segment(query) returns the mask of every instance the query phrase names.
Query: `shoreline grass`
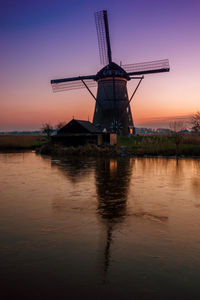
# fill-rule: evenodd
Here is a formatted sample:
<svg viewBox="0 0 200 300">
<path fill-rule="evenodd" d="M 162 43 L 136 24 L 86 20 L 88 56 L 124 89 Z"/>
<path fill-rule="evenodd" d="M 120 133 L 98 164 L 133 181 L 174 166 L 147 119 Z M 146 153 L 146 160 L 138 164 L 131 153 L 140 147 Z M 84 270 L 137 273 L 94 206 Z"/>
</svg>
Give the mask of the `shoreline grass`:
<svg viewBox="0 0 200 300">
<path fill-rule="evenodd" d="M 161 136 L 159 135 L 145 136 L 118 137 L 118 143 L 119 147 L 127 147 L 132 154 L 137 155 L 153 155 L 174 156 L 174 155 L 178 156 L 182 155 L 183 156 L 200 156 L 200 135 L 194 134 L 188 135 L 179 135 Z"/>
<path fill-rule="evenodd" d="M 0 135 L 0 150 L 13 150 L 34 149 L 41 146 L 45 143 L 47 142 L 47 138 L 45 136 L 39 135 Z"/>
<path fill-rule="evenodd" d="M 37 152 L 45 155 L 60 156 L 94 156 L 111 156 L 109 157 L 118 156 L 161 156 L 170 157 L 174 156 L 195 157 L 200 157 L 200 136 L 190 135 L 192 136 L 185 136 L 179 137 L 179 144 L 177 145 L 176 136 L 142 136 L 122 137 L 118 137 L 118 143 L 116 146 L 102 145 L 104 146 L 89 145 L 74 147 L 66 147 L 61 145 L 49 143 L 42 146 Z"/>
<path fill-rule="evenodd" d="M 118 136 L 118 144 L 114 146 L 105 145 L 101 146 L 93 145 L 89 145 L 74 147 L 66 147 L 59 145 L 55 145 L 48 141 L 46 137 L 42 135 L 0 135 L 0 151 L 15 150 L 19 150 L 38 149 L 37 152 L 43 154 L 49 155 L 64 156 L 74 155 L 91 156 L 123 156 L 127 155 L 134 156 L 193 156 L 200 156 L 200 135 L 196 134 L 188 134 L 179 136 L 178 143 L 177 145 L 177 137 L 174 135 L 163 136 L 159 135 L 145 136 L 140 135 L 136 136 Z"/>
</svg>

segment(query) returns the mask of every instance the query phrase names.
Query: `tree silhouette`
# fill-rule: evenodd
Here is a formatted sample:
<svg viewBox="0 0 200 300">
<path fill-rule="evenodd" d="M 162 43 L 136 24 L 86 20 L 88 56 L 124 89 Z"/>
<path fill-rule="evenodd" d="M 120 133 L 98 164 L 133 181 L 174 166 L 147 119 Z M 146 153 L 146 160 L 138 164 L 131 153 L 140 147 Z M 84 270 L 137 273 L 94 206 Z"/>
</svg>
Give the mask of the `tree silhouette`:
<svg viewBox="0 0 200 300">
<path fill-rule="evenodd" d="M 43 123 L 41 129 L 42 133 L 46 134 L 48 139 L 50 140 L 50 137 L 53 131 L 54 130 L 52 125 L 48 123 L 44 123 L 44 125 Z"/>
<path fill-rule="evenodd" d="M 200 111 L 198 111 L 194 114 L 193 115 L 191 121 L 192 126 L 192 130 L 196 132 L 200 132 Z"/>
</svg>

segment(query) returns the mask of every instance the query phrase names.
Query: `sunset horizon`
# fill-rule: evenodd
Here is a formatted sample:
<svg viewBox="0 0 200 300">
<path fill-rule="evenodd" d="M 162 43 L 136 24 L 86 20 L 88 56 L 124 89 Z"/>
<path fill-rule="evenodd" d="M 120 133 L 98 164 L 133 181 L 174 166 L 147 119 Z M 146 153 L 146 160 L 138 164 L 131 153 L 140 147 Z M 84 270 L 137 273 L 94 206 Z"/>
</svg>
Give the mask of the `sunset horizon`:
<svg viewBox="0 0 200 300">
<path fill-rule="evenodd" d="M 189 115 L 174 116 L 162 117 L 146 118 L 146 117 L 139 119 L 133 120 L 134 122 L 134 126 L 140 128 L 142 127 L 154 129 L 162 128 L 166 128 L 166 129 L 170 127 L 170 122 L 183 122 L 183 124 L 186 128 L 190 128 L 191 126 L 190 124 L 193 113 Z M 30 124 L 29 122 L 24 125 L 20 123 L 21 124 L 11 124 L 0 127 L 0 132 L 25 131 L 40 131 L 42 127 L 43 124 L 47 123 L 51 125 L 55 128 L 57 124 L 62 123 L 66 124 L 73 119 L 82 120 L 84 120 L 92 122 L 92 118 L 90 118 L 88 114 L 87 118 L 86 115 L 84 116 L 74 114 L 70 117 L 72 118 L 64 119 L 65 118 L 54 120 L 52 123 L 52 119 L 45 119 L 45 121 L 41 121 L 40 125 L 34 124 Z"/>
</svg>

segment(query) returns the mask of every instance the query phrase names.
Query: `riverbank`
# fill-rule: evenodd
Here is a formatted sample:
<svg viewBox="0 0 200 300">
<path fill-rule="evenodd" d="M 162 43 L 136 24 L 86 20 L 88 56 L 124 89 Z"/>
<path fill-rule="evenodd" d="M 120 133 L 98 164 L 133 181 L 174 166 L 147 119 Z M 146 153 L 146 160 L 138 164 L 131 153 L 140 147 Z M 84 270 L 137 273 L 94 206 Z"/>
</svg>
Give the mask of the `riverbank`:
<svg viewBox="0 0 200 300">
<path fill-rule="evenodd" d="M 116 146 L 99 146 L 90 144 L 82 146 L 72 147 L 65 147 L 60 145 L 56 145 L 49 143 L 47 143 L 41 147 L 36 150 L 36 153 L 44 155 L 50 155 L 59 157 L 72 156 L 77 157 L 81 156 L 94 157 L 104 156 L 111 157 L 115 157 L 120 156 L 121 152 L 121 151 L 120 147 Z"/>
<path fill-rule="evenodd" d="M 118 143 L 114 146 L 104 145 L 100 146 L 94 145 L 88 145 L 76 147 L 65 147 L 60 145 L 56 145 L 47 142 L 47 137 L 40 135 L 0 135 L 0 151 L 10 150 L 8 151 L 36 149 L 37 153 L 45 155 L 62 156 L 90 156 L 94 157 L 103 156 L 111 157 L 122 156 L 182 156 L 186 157 L 195 156 L 200 156 L 200 135 L 194 134 L 189 134 L 185 135 L 181 135 L 161 136 L 157 135 L 147 136 L 139 136 L 123 137 L 125 136 L 118 137 Z"/>
<path fill-rule="evenodd" d="M 200 136 L 192 136 L 186 136 L 182 137 L 178 144 L 175 136 L 145 136 L 123 137 L 118 137 L 118 144 L 114 146 L 104 145 L 100 146 L 94 145 L 89 145 L 74 147 L 66 147 L 61 145 L 49 143 L 45 144 L 36 151 L 43 155 L 62 156 L 60 157 L 69 156 L 91 156 L 95 157 L 102 156 L 114 157 L 119 156 L 163 156 L 167 157 L 172 156 L 176 156 L 189 157 L 200 156 Z"/>
</svg>

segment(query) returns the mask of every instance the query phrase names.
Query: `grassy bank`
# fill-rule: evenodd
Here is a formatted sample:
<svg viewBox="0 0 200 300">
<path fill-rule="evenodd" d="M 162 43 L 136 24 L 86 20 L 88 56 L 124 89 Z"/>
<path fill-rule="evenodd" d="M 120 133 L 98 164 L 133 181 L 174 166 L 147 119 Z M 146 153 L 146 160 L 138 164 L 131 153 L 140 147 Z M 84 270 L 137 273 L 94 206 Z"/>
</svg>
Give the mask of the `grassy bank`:
<svg viewBox="0 0 200 300">
<path fill-rule="evenodd" d="M 160 155 L 165 156 L 200 156 L 200 136 L 190 135 L 178 137 L 178 144 L 176 136 L 143 136 L 121 137 L 118 138 L 118 145 L 114 146 L 104 146 L 88 145 L 76 147 L 67 147 L 59 145 L 54 145 L 50 143 L 43 145 L 37 152 L 45 155 L 62 156 L 94 156 L 92 157 L 101 156 L 111 156 L 109 157 L 118 156 L 130 155 L 141 156 L 148 155 L 152 156 L 156 156 Z"/>
<path fill-rule="evenodd" d="M 90 145 L 75 147 L 69 147 L 57 146 L 47 143 L 47 137 L 40 135 L 0 135 L 0 150 L 34 149 L 43 146 L 38 150 L 42 154 L 61 156 L 73 155 L 100 156 L 134 155 L 138 156 L 151 155 L 156 156 L 160 155 L 167 156 L 172 156 L 176 155 L 181 156 L 200 156 L 200 135 L 191 134 L 187 135 L 178 136 L 178 141 L 176 136 L 140 136 L 122 137 L 118 137 L 118 145 L 110 147 L 106 146 L 101 147 L 94 145 Z"/>
<path fill-rule="evenodd" d="M 151 136 L 140 136 L 122 137 L 118 137 L 118 146 L 122 148 L 127 148 L 127 152 L 128 151 L 135 155 L 159 155 L 170 156 L 174 155 L 195 156 L 200 156 L 200 135 L 191 134 L 189 135 L 184 135 L 158 136 L 159 135 Z"/>
<path fill-rule="evenodd" d="M 0 150 L 6 150 L 25 149 L 33 149 L 42 145 L 42 144 L 46 143 L 47 140 L 46 137 L 45 137 L 41 135 L 0 135 Z"/>
</svg>

